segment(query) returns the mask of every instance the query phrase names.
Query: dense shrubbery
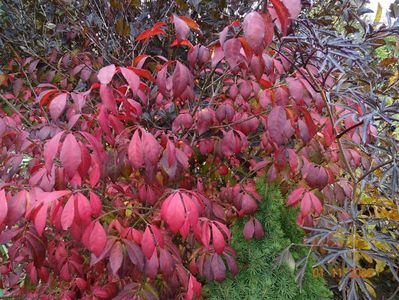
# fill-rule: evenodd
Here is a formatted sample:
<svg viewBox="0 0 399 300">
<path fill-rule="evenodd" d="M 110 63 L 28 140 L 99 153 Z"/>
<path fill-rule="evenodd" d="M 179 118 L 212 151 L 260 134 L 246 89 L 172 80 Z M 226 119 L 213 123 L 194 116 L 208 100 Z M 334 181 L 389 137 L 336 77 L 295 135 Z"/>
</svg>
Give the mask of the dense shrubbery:
<svg viewBox="0 0 399 300">
<path fill-rule="evenodd" d="M 291 247 L 283 251 L 283 257 L 297 256 L 302 250 L 319 256 L 318 266 L 329 265 L 341 270 L 339 288 L 346 299 L 356 299 L 361 293 L 370 299 L 374 295 L 373 280 L 380 274 L 398 280 L 397 202 L 399 170 L 397 162 L 398 137 L 395 128 L 398 124 L 397 70 L 385 67 L 397 58 L 374 59 L 374 55 L 397 32 L 397 28 L 366 24 L 362 19 L 365 10 L 363 1 L 323 1 L 310 6 L 298 0 L 257 1 L 252 7 L 226 0 L 216 7 L 213 0 L 185 6 L 183 2 L 150 1 L 138 5 L 136 1 L 72 2 L 2 1 L 0 42 L 4 45 L 0 90 L 0 203 L 1 285 L 7 295 L 24 295 L 29 298 L 98 299 L 158 298 L 163 299 L 200 297 L 202 283 L 223 280 L 228 272 L 237 273 L 236 254 L 231 245 L 230 226 L 240 218 L 250 216 L 244 226 L 244 237 L 261 239 L 264 233 L 263 225 L 254 215 L 263 199 L 255 189 L 254 177 L 263 175 L 281 187 L 288 206 L 300 206 L 296 222 L 306 230 L 305 247 L 294 255 Z M 308 259 L 299 260 L 297 271 L 309 277 Z M 213 17 L 205 18 L 203 13 L 209 9 Z M 216 21 L 221 11 L 226 17 Z M 26 18 L 31 13 L 38 18 Z M 305 283 L 297 276 L 299 285 Z"/>
</svg>

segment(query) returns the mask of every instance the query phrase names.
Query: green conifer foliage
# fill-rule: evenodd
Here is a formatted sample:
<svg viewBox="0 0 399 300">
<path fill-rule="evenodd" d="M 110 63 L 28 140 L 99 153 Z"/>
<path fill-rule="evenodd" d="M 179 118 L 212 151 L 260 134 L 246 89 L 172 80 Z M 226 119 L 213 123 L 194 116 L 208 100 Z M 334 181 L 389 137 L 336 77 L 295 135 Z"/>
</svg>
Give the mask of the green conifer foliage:
<svg viewBox="0 0 399 300">
<path fill-rule="evenodd" d="M 300 243 L 302 235 L 301 231 L 295 224 L 296 211 L 285 208 L 283 199 L 277 187 L 268 188 L 264 179 L 259 179 L 257 184 L 258 190 L 263 197 L 262 203 L 255 217 L 263 223 L 266 235 L 264 239 L 258 241 L 254 239 L 248 242 L 243 239 L 242 231 L 246 220 L 238 220 L 232 229 L 233 237 L 232 243 L 238 254 L 237 260 L 240 271 L 236 278 L 230 277 L 220 284 L 208 284 L 205 289 L 205 298 L 221 300 L 226 299 L 233 299 L 250 300 L 259 299 L 286 300 L 290 299 L 301 300 L 309 300 L 316 299 L 320 300 L 331 299 L 332 292 L 326 287 L 323 278 L 316 278 L 312 275 L 311 258 L 308 264 L 305 274 L 301 290 L 295 280 L 296 271 L 293 261 L 289 263 L 285 262 L 277 268 L 275 262 L 277 257 L 292 243 Z M 297 260 L 307 255 L 308 249 L 297 247 L 291 247 L 292 257 Z"/>
</svg>

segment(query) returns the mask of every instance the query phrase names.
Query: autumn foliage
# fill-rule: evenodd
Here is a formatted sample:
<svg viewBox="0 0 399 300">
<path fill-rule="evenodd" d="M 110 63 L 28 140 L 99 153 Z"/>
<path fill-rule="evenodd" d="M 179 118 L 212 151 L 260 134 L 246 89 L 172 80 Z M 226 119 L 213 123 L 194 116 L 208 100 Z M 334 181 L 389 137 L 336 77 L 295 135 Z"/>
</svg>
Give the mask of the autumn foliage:
<svg viewBox="0 0 399 300">
<path fill-rule="evenodd" d="M 300 226 L 313 227 L 324 210 L 323 202 L 332 197 L 335 201 L 352 196 L 353 187 L 347 174 L 366 163 L 357 149 L 343 144 L 336 138 L 340 131 L 355 125 L 354 121 L 346 118 L 344 124 L 335 124 L 325 91 L 335 84 L 334 72 L 319 73 L 312 61 L 300 68 L 295 67 L 290 50 L 279 46 L 301 12 L 301 0 L 272 1 L 226 26 L 210 44 L 199 44 L 197 37 L 202 31 L 194 19 L 172 14 L 167 22 L 159 22 L 136 36 L 138 47 L 129 66 L 110 64 L 86 52 L 62 55 L 59 59 L 54 51 L 47 59 L 58 64 L 58 69 L 50 68 L 41 58 L 14 59 L 7 64 L 9 72 L 0 75 L 0 84 L 8 90 L 0 96 L 6 106 L 0 112 L 0 242 L 5 252 L 1 266 L 1 286 L 11 295 L 24 295 L 29 299 L 190 299 L 200 298 L 203 282 L 223 281 L 229 271 L 233 276 L 238 272 L 229 227 L 236 218 L 254 215 L 261 200 L 254 183 L 255 176 L 265 175 L 270 183 L 279 182 L 289 197 L 286 205 L 300 207 L 297 222 Z M 254 216 L 244 226 L 244 239 L 260 239 L 268 232 Z M 149 44 L 161 40 L 169 41 L 168 56 L 145 52 Z M 349 139 L 371 141 L 375 130 L 370 124 L 364 134 L 353 130 Z M 348 112 L 344 108 L 334 111 L 339 117 Z M 345 221 L 349 216 L 344 212 L 337 216 Z M 347 101 L 359 110 L 361 106 Z M 61 68 L 69 70 L 65 75 Z"/>
</svg>

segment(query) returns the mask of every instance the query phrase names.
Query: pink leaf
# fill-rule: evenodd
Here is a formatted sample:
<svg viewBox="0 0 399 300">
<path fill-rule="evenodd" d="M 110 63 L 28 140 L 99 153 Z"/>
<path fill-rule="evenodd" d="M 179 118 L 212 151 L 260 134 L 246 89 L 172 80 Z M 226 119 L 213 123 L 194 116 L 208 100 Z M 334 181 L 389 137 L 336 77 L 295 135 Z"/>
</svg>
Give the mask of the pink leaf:
<svg viewBox="0 0 399 300">
<path fill-rule="evenodd" d="M 8 210 L 8 206 L 5 191 L 3 188 L 0 192 L 0 226 L 3 224 L 7 216 Z"/>
<path fill-rule="evenodd" d="M 141 245 L 144 255 L 148 258 L 146 259 L 150 259 L 153 254 L 155 249 L 155 245 L 153 235 L 148 226 L 144 232 L 143 237 L 141 243 Z"/>
<path fill-rule="evenodd" d="M 188 35 L 190 31 L 189 26 L 181 19 L 178 16 L 174 15 L 173 16 L 173 23 L 175 27 L 176 32 L 176 36 L 179 41 L 186 40 Z"/>
<path fill-rule="evenodd" d="M 22 190 L 12 197 L 8 203 L 7 202 L 8 208 L 8 213 L 6 219 L 6 224 L 11 225 L 13 225 L 19 221 L 21 217 L 25 214 L 27 202 L 27 198 L 26 191 Z M 4 208 L 0 208 L 0 214 L 3 212 Z M 0 226 L 2 222 L 0 220 Z"/>
<path fill-rule="evenodd" d="M 39 209 L 36 213 L 35 217 L 34 218 L 34 224 L 39 236 L 42 236 L 46 223 L 48 207 L 48 203 L 44 203 Z"/>
<path fill-rule="evenodd" d="M 133 94 L 137 94 L 140 84 L 140 79 L 138 75 L 133 71 L 129 69 L 120 67 L 122 74 L 128 83 L 133 93 Z"/>
<path fill-rule="evenodd" d="M 119 241 L 114 244 L 115 245 L 111 248 L 109 260 L 111 269 L 113 274 L 116 275 L 122 264 L 123 260 L 123 254 L 121 245 Z"/>
<path fill-rule="evenodd" d="M 160 258 L 159 256 L 160 269 L 165 276 L 168 276 L 172 274 L 174 270 L 174 263 L 172 255 L 167 251 L 164 249 L 160 249 Z"/>
<path fill-rule="evenodd" d="M 309 195 L 311 199 L 312 205 L 314 209 L 317 214 L 321 214 L 322 210 L 322 204 L 318 197 L 315 196 L 313 192 L 309 192 Z"/>
<path fill-rule="evenodd" d="M 139 168 L 143 166 L 144 164 L 144 156 L 141 138 L 140 138 L 139 134 L 139 130 L 136 130 L 129 144 L 128 149 L 128 157 L 134 168 Z"/>
<path fill-rule="evenodd" d="M 286 115 L 285 109 L 281 106 L 275 106 L 272 110 L 268 116 L 267 123 L 267 127 L 269 135 L 272 141 L 279 145 L 286 143 L 292 135 L 294 131 Z"/>
<path fill-rule="evenodd" d="M 219 282 L 223 281 L 225 279 L 226 267 L 224 263 L 222 258 L 218 255 L 216 254 L 212 256 L 211 265 L 212 270 L 214 279 L 215 280 Z"/>
<path fill-rule="evenodd" d="M 100 197 L 96 194 L 94 192 L 90 191 L 90 197 L 89 195 L 91 209 L 92 213 L 96 216 L 99 216 L 102 212 L 102 205 Z"/>
<path fill-rule="evenodd" d="M 53 120 L 57 120 L 60 116 L 64 110 L 66 106 L 66 102 L 68 94 L 67 93 L 63 93 L 58 95 L 50 102 L 49 108 L 50 114 Z"/>
<path fill-rule="evenodd" d="M 89 243 L 89 249 L 96 257 L 100 256 L 105 247 L 107 239 L 106 233 L 102 225 L 97 221 L 96 221 L 92 230 L 90 234 Z"/>
<path fill-rule="evenodd" d="M 50 174 L 54 159 L 58 151 L 59 143 L 64 131 L 61 131 L 45 144 L 44 149 L 43 156 L 44 154 L 45 165 L 47 170 Z"/>
<path fill-rule="evenodd" d="M 241 43 L 239 39 L 237 38 L 233 38 L 226 41 L 223 46 L 223 50 L 225 55 L 225 57 L 230 67 L 234 73 L 238 72 L 239 68 L 238 66 L 240 61 L 241 61 L 240 51 L 241 47 Z"/>
<path fill-rule="evenodd" d="M 185 220 L 185 209 L 181 199 L 180 193 L 174 193 L 168 197 L 169 201 L 166 201 L 167 199 L 164 202 L 161 209 L 163 211 L 162 215 L 164 216 L 164 219 L 170 228 L 173 233 L 175 233 L 180 229 L 183 224 Z"/>
<path fill-rule="evenodd" d="M 115 114 L 117 114 L 116 100 L 115 100 L 112 87 L 102 84 L 101 83 L 100 90 L 100 97 L 105 107 L 110 111 Z"/>
<path fill-rule="evenodd" d="M 79 145 L 76 140 L 76 139 L 73 134 L 69 133 L 64 140 L 60 155 L 60 159 L 62 164 L 65 169 L 66 172 L 70 178 L 74 176 L 81 162 L 81 150 Z"/>
<path fill-rule="evenodd" d="M 216 225 L 212 224 L 212 237 L 213 243 L 216 253 L 221 254 L 224 250 L 225 246 L 225 242 L 223 234 L 220 231 L 217 227 Z"/>
<path fill-rule="evenodd" d="M 299 15 L 301 11 L 301 0 L 283 0 L 283 2 L 286 8 L 287 8 L 290 15 L 291 19 L 296 19 Z"/>
<path fill-rule="evenodd" d="M 90 220 L 92 212 L 90 203 L 86 196 L 85 197 L 81 192 L 77 193 L 77 207 L 80 219 L 83 221 L 83 224 L 88 223 Z"/>
<path fill-rule="evenodd" d="M 201 284 L 197 281 L 195 277 L 190 274 L 187 293 L 186 292 L 185 300 L 192 300 L 194 296 L 194 295 L 198 298 L 200 298 L 201 294 L 201 290 L 202 288 Z"/>
<path fill-rule="evenodd" d="M 305 190 L 305 189 L 301 187 L 299 188 L 298 188 L 289 194 L 287 204 L 289 206 L 296 205 L 300 200 Z"/>
<path fill-rule="evenodd" d="M 100 69 L 97 75 L 98 78 L 101 84 L 105 84 L 105 85 L 110 83 L 116 71 L 116 68 L 114 64 L 110 64 L 112 65 L 109 65 Z"/>
<path fill-rule="evenodd" d="M 73 195 L 71 195 L 63 209 L 61 216 L 61 225 L 63 230 L 67 230 L 72 224 L 75 216 L 75 196 Z"/>
<path fill-rule="evenodd" d="M 154 251 L 150 259 L 148 260 L 147 261 L 145 267 L 145 275 L 152 279 L 154 279 L 155 278 L 158 271 L 159 263 L 158 257 L 156 251 Z"/>
<path fill-rule="evenodd" d="M 160 155 L 162 148 L 158 142 L 152 134 L 143 130 L 142 133 L 143 150 L 145 163 L 148 164 L 152 164 L 150 165 L 156 164 Z"/>
<path fill-rule="evenodd" d="M 253 218 L 250 218 L 246 224 L 245 225 L 243 231 L 244 238 L 245 240 L 249 240 L 253 237 L 255 230 L 255 228 Z"/>
<path fill-rule="evenodd" d="M 306 192 L 301 202 L 301 207 L 300 209 L 301 215 L 306 216 L 310 214 L 312 206 L 311 192 Z"/>
<path fill-rule="evenodd" d="M 273 5 L 279 21 L 281 26 L 281 32 L 285 35 L 287 34 L 288 26 L 289 28 L 291 22 L 290 17 L 289 11 L 281 0 L 271 0 L 271 2 Z"/>
<path fill-rule="evenodd" d="M 253 11 L 246 15 L 244 19 L 243 26 L 244 36 L 247 41 L 249 45 L 256 54 L 261 54 L 265 48 L 264 43 L 266 25 L 262 16 L 257 12 Z"/>
</svg>

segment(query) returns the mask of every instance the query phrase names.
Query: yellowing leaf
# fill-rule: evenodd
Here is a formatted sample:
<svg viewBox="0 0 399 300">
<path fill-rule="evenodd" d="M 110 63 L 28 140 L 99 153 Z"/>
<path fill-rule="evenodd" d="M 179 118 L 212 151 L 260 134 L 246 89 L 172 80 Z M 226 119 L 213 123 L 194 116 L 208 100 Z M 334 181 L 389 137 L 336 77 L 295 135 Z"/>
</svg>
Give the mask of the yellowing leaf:
<svg viewBox="0 0 399 300">
<path fill-rule="evenodd" d="M 118 19 L 115 26 L 117 34 L 123 36 L 128 36 L 130 33 L 130 27 L 128 23 L 126 22 L 124 18 L 119 18 L 121 19 Z"/>
<path fill-rule="evenodd" d="M 370 278 L 375 276 L 376 275 L 376 271 L 372 268 L 364 268 L 359 270 L 358 274 L 360 278 Z"/>
<path fill-rule="evenodd" d="M 387 263 L 381 260 L 376 260 L 376 264 L 375 269 L 377 273 L 380 273 L 384 271 L 386 264 Z"/>
<path fill-rule="evenodd" d="M 366 287 L 367 291 L 371 294 L 370 295 L 374 297 L 375 298 L 377 297 L 374 287 L 373 287 L 371 282 L 369 281 L 371 280 L 366 279 L 364 280 Z"/>
<path fill-rule="evenodd" d="M 378 3 L 377 11 L 375 16 L 374 23 L 375 24 L 380 22 L 381 21 L 382 13 L 382 5 L 381 7 L 380 3 Z"/>
</svg>

